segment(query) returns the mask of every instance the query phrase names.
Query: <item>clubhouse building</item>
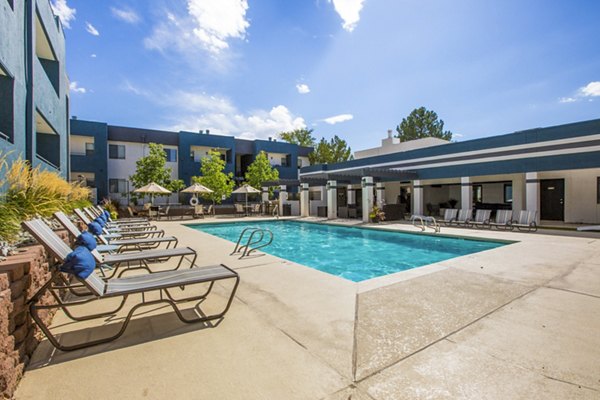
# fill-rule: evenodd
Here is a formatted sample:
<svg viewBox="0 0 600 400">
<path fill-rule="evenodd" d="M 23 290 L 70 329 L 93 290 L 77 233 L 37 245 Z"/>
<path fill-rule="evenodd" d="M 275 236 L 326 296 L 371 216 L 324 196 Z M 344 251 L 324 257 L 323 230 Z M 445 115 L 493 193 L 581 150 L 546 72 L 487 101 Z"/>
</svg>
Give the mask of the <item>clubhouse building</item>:
<svg viewBox="0 0 600 400">
<path fill-rule="evenodd" d="M 301 169 L 299 183 L 303 188 L 300 207 L 302 215 L 319 215 L 333 219 L 341 217 L 357 217 L 366 221 L 369 210 L 375 205 L 383 207 L 391 220 L 407 214 L 438 215 L 443 208 L 482 209 L 511 209 L 515 212 L 528 210 L 537 212 L 537 220 L 570 223 L 600 223 L 600 119 L 543 128 L 531 129 L 503 135 L 459 142 L 451 142 L 430 138 L 400 143 L 390 131 L 380 147 L 356 152 L 354 160 L 330 165 L 313 165 Z"/>
</svg>

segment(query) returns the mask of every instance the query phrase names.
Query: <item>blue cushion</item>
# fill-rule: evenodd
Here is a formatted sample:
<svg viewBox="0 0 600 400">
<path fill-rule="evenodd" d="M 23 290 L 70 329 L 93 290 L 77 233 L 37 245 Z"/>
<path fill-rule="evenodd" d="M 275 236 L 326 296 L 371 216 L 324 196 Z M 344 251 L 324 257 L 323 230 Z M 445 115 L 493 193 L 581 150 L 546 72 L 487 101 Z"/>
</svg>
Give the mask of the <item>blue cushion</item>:
<svg viewBox="0 0 600 400">
<path fill-rule="evenodd" d="M 106 221 L 103 219 L 99 217 L 98 217 L 93 221 L 97 223 L 102 227 L 104 227 L 106 225 Z"/>
<path fill-rule="evenodd" d="M 111 213 L 106 210 L 104 210 L 103 214 L 106 218 L 107 221 L 113 220 L 112 219 L 110 214 Z"/>
<path fill-rule="evenodd" d="M 91 233 L 87 232 L 83 232 L 76 238 L 75 243 L 75 245 L 80 246 L 86 247 L 87 249 L 91 251 L 95 249 L 97 245 L 97 243 L 94 237 Z"/>
<path fill-rule="evenodd" d="M 91 234 L 96 235 L 100 235 L 103 233 L 102 230 L 102 226 L 96 222 L 92 222 L 88 224 L 88 230 Z"/>
<path fill-rule="evenodd" d="M 60 269 L 61 272 L 72 274 L 82 279 L 86 279 L 94 270 L 96 263 L 93 256 L 88 249 L 82 246 L 78 246 L 75 250 L 67 255 Z"/>
</svg>

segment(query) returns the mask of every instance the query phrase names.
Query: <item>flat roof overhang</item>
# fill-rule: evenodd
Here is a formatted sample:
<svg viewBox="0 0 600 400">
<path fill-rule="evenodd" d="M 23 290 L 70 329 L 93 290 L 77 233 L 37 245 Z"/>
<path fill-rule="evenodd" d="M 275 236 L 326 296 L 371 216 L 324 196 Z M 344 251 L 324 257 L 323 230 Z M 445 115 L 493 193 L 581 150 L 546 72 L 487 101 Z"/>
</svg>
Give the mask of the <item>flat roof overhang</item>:
<svg viewBox="0 0 600 400">
<path fill-rule="evenodd" d="M 345 183 L 352 184 L 361 182 L 362 177 L 372 177 L 376 181 L 409 181 L 419 179 L 417 172 L 391 168 L 363 167 L 365 168 L 359 168 L 341 171 L 332 171 L 330 172 L 326 170 L 310 172 L 300 176 L 301 183 L 318 184 L 325 183 L 329 180 L 334 180 L 340 183 Z"/>
</svg>

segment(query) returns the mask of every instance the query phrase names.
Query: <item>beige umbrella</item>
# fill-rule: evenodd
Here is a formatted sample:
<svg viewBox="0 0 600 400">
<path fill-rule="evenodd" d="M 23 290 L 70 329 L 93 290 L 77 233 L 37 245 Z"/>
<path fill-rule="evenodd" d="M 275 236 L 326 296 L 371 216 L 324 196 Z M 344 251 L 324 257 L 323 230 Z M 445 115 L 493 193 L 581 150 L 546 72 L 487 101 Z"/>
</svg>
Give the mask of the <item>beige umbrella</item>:
<svg viewBox="0 0 600 400">
<path fill-rule="evenodd" d="M 261 193 L 261 191 L 247 184 L 243 184 L 242 186 L 232 192 L 232 193 L 237 194 L 245 194 L 245 199 L 246 209 L 247 211 L 248 194 L 251 193 Z"/>
<path fill-rule="evenodd" d="M 155 194 L 168 194 L 172 193 L 171 191 L 153 182 L 150 183 L 140 188 L 134 190 L 135 193 L 146 193 L 151 195 L 151 204 L 153 204 L 154 193 Z"/>
<path fill-rule="evenodd" d="M 197 194 L 200 193 L 213 193 L 213 190 L 210 189 L 198 183 L 194 183 L 194 184 L 183 190 L 180 192 L 189 193 L 194 193 L 192 200 L 190 200 L 190 204 L 194 205 L 194 207 L 197 203 Z M 196 199 L 195 202 L 193 199 Z"/>
</svg>

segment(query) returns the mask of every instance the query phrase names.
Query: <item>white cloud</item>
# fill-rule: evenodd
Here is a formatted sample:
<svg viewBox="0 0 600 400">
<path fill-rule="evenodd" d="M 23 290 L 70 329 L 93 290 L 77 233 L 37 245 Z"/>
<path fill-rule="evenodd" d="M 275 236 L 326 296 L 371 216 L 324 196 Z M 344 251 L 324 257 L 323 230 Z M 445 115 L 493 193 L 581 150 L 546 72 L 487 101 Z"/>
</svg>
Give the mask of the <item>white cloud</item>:
<svg viewBox="0 0 600 400">
<path fill-rule="evenodd" d="M 120 9 L 115 7 L 111 7 L 111 11 L 113 15 L 114 16 L 119 19 L 123 21 L 131 24 L 135 24 L 139 22 L 140 18 L 138 14 L 134 11 L 130 9 L 126 8 L 127 9 Z"/>
<path fill-rule="evenodd" d="M 558 99 L 559 103 L 571 103 L 586 99 L 586 97 L 588 101 L 593 101 L 593 97 L 600 97 L 600 81 L 593 81 L 582 87 L 577 90 L 574 96 L 570 97 L 562 97 Z"/>
<path fill-rule="evenodd" d="M 588 97 L 595 97 L 600 96 L 600 81 L 594 81 L 589 83 L 585 86 L 579 89 L 579 94 L 580 92 L 581 96 Z"/>
<path fill-rule="evenodd" d="M 76 9 L 70 8 L 67 4 L 67 0 L 55 0 L 50 3 L 52 9 L 55 15 L 58 16 L 61 21 L 62 25 L 66 28 L 70 28 L 70 22 L 75 19 Z"/>
<path fill-rule="evenodd" d="M 577 100 L 576 98 L 570 97 L 563 97 L 559 99 L 560 104 L 561 103 L 569 103 L 576 102 Z"/>
<path fill-rule="evenodd" d="M 147 90 L 141 89 L 134 85 L 129 81 L 125 80 L 121 86 L 121 89 L 139 96 L 149 97 L 150 98 L 154 98 L 153 94 Z"/>
<path fill-rule="evenodd" d="M 92 58 L 97 58 L 97 55 L 94 53 L 89 56 Z"/>
<path fill-rule="evenodd" d="M 72 81 L 71 83 L 70 81 L 69 87 L 70 91 L 77 93 L 85 94 L 87 92 L 86 88 L 82 87 L 79 87 L 77 82 L 76 81 Z"/>
<path fill-rule="evenodd" d="M 323 119 L 323 121 L 327 123 L 328 124 L 332 125 L 343 122 L 348 121 L 353 119 L 353 115 L 351 114 L 340 114 Z"/>
<path fill-rule="evenodd" d="M 228 49 L 230 39 L 245 39 L 246 31 L 250 25 L 246 17 L 248 6 L 247 0 L 187 0 L 187 6 L 188 14 L 184 16 L 176 15 L 171 12 L 164 13 L 166 18 L 155 26 L 152 33 L 144 42 L 147 48 L 162 51 L 172 48 L 185 53 L 198 48 L 202 49 L 214 56 L 218 56 Z"/>
<path fill-rule="evenodd" d="M 347 31 L 351 32 L 354 30 L 360 19 L 360 13 L 363 7 L 364 0 L 329 0 L 329 2 L 333 2 L 334 7 L 336 11 L 343 21 L 342 27 Z"/>
<path fill-rule="evenodd" d="M 298 84 L 297 83 L 296 88 L 298 92 L 298 93 L 302 94 L 306 94 L 310 92 L 310 88 L 305 84 Z"/>
<path fill-rule="evenodd" d="M 86 31 L 94 36 L 99 36 L 100 34 L 98 30 L 90 23 L 86 21 Z"/>
</svg>

